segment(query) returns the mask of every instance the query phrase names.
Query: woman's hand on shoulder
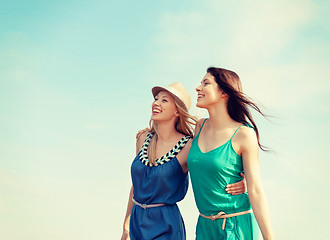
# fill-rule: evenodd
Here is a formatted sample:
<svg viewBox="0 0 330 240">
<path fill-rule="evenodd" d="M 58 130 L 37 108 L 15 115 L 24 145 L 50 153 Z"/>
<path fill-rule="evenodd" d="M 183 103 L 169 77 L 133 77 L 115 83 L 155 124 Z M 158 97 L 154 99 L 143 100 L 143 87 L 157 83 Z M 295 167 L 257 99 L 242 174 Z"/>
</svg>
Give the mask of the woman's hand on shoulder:
<svg viewBox="0 0 330 240">
<path fill-rule="evenodd" d="M 145 131 L 143 132 L 139 135 L 140 136 L 136 138 L 136 154 L 138 154 L 138 153 L 141 149 L 145 139 L 146 139 L 147 135 L 148 135 L 149 131 Z"/>
<path fill-rule="evenodd" d="M 145 139 L 146 138 L 148 133 L 150 132 L 146 130 L 146 131 L 141 132 L 141 133 L 136 139 L 136 155 L 139 152 L 142 147 L 143 144 Z"/>
<path fill-rule="evenodd" d="M 147 126 L 145 129 L 139 130 L 137 134 L 136 135 L 136 139 L 138 139 L 141 135 L 142 134 L 146 132 L 149 132 L 150 130 Z"/>
</svg>

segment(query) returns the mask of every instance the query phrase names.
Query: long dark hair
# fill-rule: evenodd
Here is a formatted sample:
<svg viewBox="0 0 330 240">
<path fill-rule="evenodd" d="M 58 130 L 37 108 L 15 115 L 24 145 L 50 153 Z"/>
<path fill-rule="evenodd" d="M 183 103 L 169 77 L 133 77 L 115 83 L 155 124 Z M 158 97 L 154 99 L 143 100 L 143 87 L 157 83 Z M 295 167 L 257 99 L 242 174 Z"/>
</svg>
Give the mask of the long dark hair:
<svg viewBox="0 0 330 240">
<path fill-rule="evenodd" d="M 251 108 L 259 112 L 262 116 L 266 118 L 266 116 L 255 103 L 250 100 L 242 91 L 242 87 L 240 79 L 238 75 L 234 72 L 226 69 L 213 67 L 209 67 L 206 72 L 209 73 L 214 77 L 217 84 L 220 90 L 224 91 L 228 96 L 227 109 L 229 116 L 234 120 L 240 123 L 244 124 L 248 124 L 252 126 L 255 130 L 259 147 L 264 151 L 269 151 L 265 146 L 261 145 L 259 137 L 259 132 L 257 127 L 255 123 L 249 110 Z"/>
</svg>

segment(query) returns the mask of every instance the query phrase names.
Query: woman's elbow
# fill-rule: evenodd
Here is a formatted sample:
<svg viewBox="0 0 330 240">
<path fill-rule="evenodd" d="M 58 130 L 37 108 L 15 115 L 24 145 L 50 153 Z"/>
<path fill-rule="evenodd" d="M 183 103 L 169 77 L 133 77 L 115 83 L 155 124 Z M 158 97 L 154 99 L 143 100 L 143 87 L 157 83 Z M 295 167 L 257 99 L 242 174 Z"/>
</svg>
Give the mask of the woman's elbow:
<svg viewBox="0 0 330 240">
<path fill-rule="evenodd" d="M 249 197 L 256 197 L 260 196 L 264 194 L 263 189 L 261 185 L 254 185 L 249 187 L 248 185 L 248 193 Z"/>
</svg>

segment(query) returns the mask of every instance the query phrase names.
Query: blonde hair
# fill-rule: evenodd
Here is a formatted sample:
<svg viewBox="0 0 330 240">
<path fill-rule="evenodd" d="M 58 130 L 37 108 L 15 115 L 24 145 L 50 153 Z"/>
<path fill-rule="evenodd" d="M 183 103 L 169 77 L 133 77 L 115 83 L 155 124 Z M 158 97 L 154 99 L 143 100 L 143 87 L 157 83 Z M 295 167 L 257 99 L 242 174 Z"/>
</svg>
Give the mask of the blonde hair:
<svg viewBox="0 0 330 240">
<path fill-rule="evenodd" d="M 182 107 L 175 100 L 175 104 L 179 115 L 177 118 L 175 125 L 175 129 L 180 133 L 186 136 L 190 136 L 192 139 L 194 131 L 193 125 L 195 127 L 197 120 L 195 117 L 191 115 Z M 150 161 L 153 165 L 155 164 L 156 152 L 156 145 L 158 138 L 159 133 L 158 130 L 158 125 L 155 121 L 151 120 L 150 120 L 149 124 L 150 128 L 150 132 L 155 133 L 150 141 L 150 143 L 148 149 L 148 155 L 149 163 Z"/>
</svg>

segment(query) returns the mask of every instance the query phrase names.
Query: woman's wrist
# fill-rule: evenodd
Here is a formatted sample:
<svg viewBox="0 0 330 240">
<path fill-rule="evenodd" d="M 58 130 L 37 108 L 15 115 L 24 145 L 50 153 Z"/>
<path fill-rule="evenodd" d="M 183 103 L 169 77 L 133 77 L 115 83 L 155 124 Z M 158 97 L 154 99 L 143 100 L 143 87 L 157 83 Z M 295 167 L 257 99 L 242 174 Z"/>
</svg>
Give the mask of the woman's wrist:
<svg viewBox="0 0 330 240">
<path fill-rule="evenodd" d="M 274 234 L 266 234 L 268 235 L 263 237 L 264 239 L 265 240 L 274 240 L 275 239 L 273 235 Z"/>
</svg>

